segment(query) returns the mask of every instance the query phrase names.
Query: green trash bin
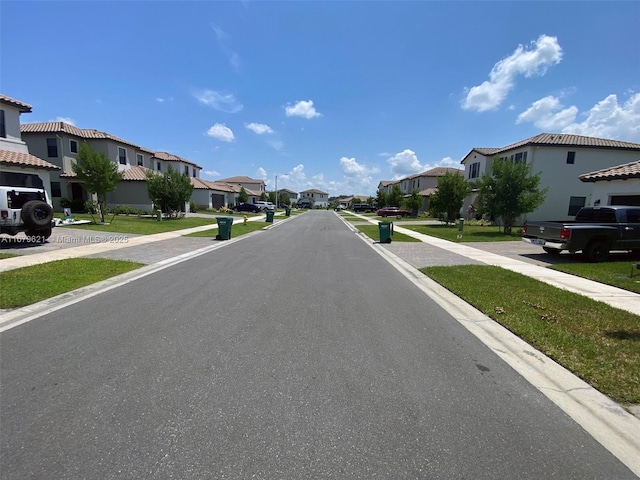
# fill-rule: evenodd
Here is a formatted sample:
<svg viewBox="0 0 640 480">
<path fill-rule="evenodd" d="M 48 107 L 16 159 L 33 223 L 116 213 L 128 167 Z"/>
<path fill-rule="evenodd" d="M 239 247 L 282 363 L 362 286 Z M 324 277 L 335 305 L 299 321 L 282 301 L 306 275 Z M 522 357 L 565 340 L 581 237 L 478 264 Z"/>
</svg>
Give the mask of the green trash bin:
<svg viewBox="0 0 640 480">
<path fill-rule="evenodd" d="M 276 213 L 272 210 L 267 210 L 266 213 L 266 222 L 271 223 L 273 223 L 274 219 L 274 213 Z"/>
<path fill-rule="evenodd" d="M 379 227 L 379 231 L 380 243 L 391 243 L 392 239 L 391 240 L 391 235 L 393 235 L 393 222 L 378 222 Z"/>
<path fill-rule="evenodd" d="M 229 240 L 231 237 L 231 231 L 234 219 L 231 217 L 217 217 L 218 230 L 219 234 L 214 237 L 218 240 Z"/>
<path fill-rule="evenodd" d="M 291 215 L 291 208 L 287 207 L 285 209 L 285 216 L 288 217 Z"/>
</svg>

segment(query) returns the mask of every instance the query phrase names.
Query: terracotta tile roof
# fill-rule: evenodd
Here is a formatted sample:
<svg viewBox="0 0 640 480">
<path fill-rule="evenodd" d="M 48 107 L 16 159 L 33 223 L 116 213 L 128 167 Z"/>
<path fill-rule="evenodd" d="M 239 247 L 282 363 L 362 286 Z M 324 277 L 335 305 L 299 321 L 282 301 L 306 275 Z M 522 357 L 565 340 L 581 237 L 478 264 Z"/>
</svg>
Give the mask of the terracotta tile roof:
<svg viewBox="0 0 640 480">
<path fill-rule="evenodd" d="M 148 171 L 156 174 L 160 174 L 153 170 L 146 167 L 140 166 L 134 166 L 123 171 L 123 176 L 122 181 L 146 181 Z"/>
<path fill-rule="evenodd" d="M 201 169 L 202 167 L 188 160 L 173 154 L 166 152 L 153 152 L 153 157 L 165 161 L 169 161 L 182 162 L 196 167 Z"/>
<path fill-rule="evenodd" d="M 231 177 L 219 180 L 220 182 L 237 183 L 264 183 L 263 180 L 259 179 L 254 179 L 247 176 L 234 176 L 236 177 Z"/>
<path fill-rule="evenodd" d="M 632 162 L 588 173 L 579 176 L 579 179 L 584 182 L 595 182 L 603 180 L 616 180 L 636 178 L 640 178 L 640 160 Z"/>
<path fill-rule="evenodd" d="M 433 194 L 437 191 L 437 188 L 426 188 L 428 189 L 421 190 L 419 193 L 419 195 L 424 196 L 429 196 Z"/>
<path fill-rule="evenodd" d="M 146 181 L 146 173 L 151 172 L 158 173 L 146 167 L 138 166 L 134 166 L 123 171 L 123 176 L 122 181 Z M 66 171 L 59 176 L 62 178 L 75 178 L 76 176 L 75 172 L 71 171 Z"/>
<path fill-rule="evenodd" d="M 299 193 L 312 193 L 316 194 L 328 195 L 328 193 L 326 192 L 324 192 L 318 189 L 310 189 L 306 190 Z M 365 197 L 368 198 L 368 197 L 369 196 Z"/>
<path fill-rule="evenodd" d="M 12 98 L 2 94 L 0 94 L 0 104 L 4 104 L 18 108 L 21 113 L 32 113 L 32 106 L 28 104 Z"/>
<path fill-rule="evenodd" d="M 437 167 L 432 169 L 416 174 L 410 176 L 403 179 L 403 180 L 415 178 L 420 177 L 438 177 L 443 176 L 447 173 L 454 173 L 460 175 L 464 175 L 464 170 L 451 167 Z"/>
<path fill-rule="evenodd" d="M 22 134 L 37 133 L 64 133 L 86 139 L 105 139 L 115 141 L 120 143 L 138 148 L 140 148 L 137 144 L 120 138 L 105 132 L 94 129 L 82 129 L 64 122 L 43 122 L 41 123 L 25 123 L 20 126 L 20 130 Z"/>
<path fill-rule="evenodd" d="M 565 134 L 544 133 L 500 148 L 474 148 L 473 150 L 487 156 L 504 152 L 531 145 L 536 146 L 558 146 L 617 149 L 632 150 L 636 150 L 640 151 L 640 144 L 615 140 L 569 134 Z"/>
<path fill-rule="evenodd" d="M 18 152 L 6 150 L 0 150 L 0 165 L 7 166 L 29 167 L 34 168 L 52 170 L 59 170 L 60 167 L 27 153 Z"/>
</svg>

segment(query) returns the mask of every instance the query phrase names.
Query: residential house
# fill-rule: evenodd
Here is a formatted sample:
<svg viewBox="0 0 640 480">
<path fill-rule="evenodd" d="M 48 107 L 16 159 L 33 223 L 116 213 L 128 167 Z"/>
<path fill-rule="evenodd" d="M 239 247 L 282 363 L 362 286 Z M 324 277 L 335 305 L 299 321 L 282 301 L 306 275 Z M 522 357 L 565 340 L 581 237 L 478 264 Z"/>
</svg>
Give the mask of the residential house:
<svg viewBox="0 0 640 480">
<path fill-rule="evenodd" d="M 248 203 L 256 203 L 264 192 L 266 195 L 266 186 L 264 181 L 260 179 L 254 179 L 247 176 L 236 176 L 218 180 L 220 182 L 236 185 L 239 187 L 244 187 L 245 191 L 249 197 Z"/>
<path fill-rule="evenodd" d="M 581 207 L 592 203 L 591 184 L 581 181 L 580 175 L 586 172 L 592 172 L 636 161 L 640 155 L 640 144 L 615 140 L 567 134 L 544 133 L 500 148 L 473 148 L 461 161 L 465 168 L 465 177 L 474 187 L 476 181 L 486 173 L 490 173 L 493 161 L 502 161 L 523 162 L 531 165 L 532 174 L 540 173 L 540 189 L 548 188 L 544 204 L 533 212 L 527 214 L 521 220 L 565 220 L 572 219 Z M 478 193 L 476 189 L 465 201 L 464 210 L 478 202 Z"/>
<path fill-rule="evenodd" d="M 291 203 L 292 205 L 296 203 L 298 199 L 298 193 L 289 189 L 283 188 L 285 189 L 278 189 L 278 196 L 283 195 L 281 194 L 286 194 L 290 201 L 290 205 Z"/>
<path fill-rule="evenodd" d="M 588 183 L 592 185 L 587 206 L 608 205 L 617 205 L 640 206 L 640 160 L 580 175 L 579 178 L 582 182 Z"/>
<path fill-rule="evenodd" d="M 383 192 L 388 194 L 391 192 L 392 186 L 399 183 L 399 181 L 398 180 L 394 180 L 392 181 L 380 181 L 378 185 L 377 192 Z"/>
<path fill-rule="evenodd" d="M 19 128 L 26 143 L 33 152 L 61 169 L 57 172 L 51 175 L 52 200 L 55 208 L 60 208 L 65 201 L 70 202 L 75 210 L 82 210 L 84 202 L 92 197 L 76 179 L 72 166 L 76 159 L 81 142 L 85 142 L 94 150 L 105 154 L 123 173 L 123 180 L 118 185 L 115 191 L 107 193 L 106 197 L 108 206 L 127 205 L 149 212 L 153 206 L 148 196 L 146 184 L 146 175 L 148 171 L 162 172 L 170 164 L 178 171 L 197 178 L 201 167 L 183 158 L 164 152 L 156 152 L 108 133 L 93 129 L 82 129 L 64 122 L 45 122 L 39 123 L 24 124 Z"/>
<path fill-rule="evenodd" d="M 208 209 L 219 209 L 224 207 L 231 208 L 238 203 L 237 199 L 241 189 L 240 185 L 219 181 L 210 181 L 197 178 L 191 178 L 194 189 L 192 198 L 199 208 Z"/>
<path fill-rule="evenodd" d="M 4 95 L 0 94 L 0 185 L 42 188 L 47 192 L 48 197 L 52 199 L 51 180 L 51 174 L 58 171 L 59 167 L 30 153 L 27 144 L 22 140 L 20 130 L 20 115 L 24 113 L 32 113 L 31 105 Z"/>
<path fill-rule="evenodd" d="M 298 205 L 303 204 L 310 204 L 312 208 L 328 208 L 328 193 L 317 189 L 311 189 L 300 192 L 300 197 L 298 201 Z"/>
</svg>

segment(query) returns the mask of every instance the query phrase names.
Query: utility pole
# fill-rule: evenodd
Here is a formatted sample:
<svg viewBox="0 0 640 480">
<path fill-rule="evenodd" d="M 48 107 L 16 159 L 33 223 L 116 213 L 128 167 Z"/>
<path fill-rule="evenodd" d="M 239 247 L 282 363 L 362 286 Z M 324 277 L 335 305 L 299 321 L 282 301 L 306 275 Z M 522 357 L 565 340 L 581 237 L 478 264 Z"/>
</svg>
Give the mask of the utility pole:
<svg viewBox="0 0 640 480">
<path fill-rule="evenodd" d="M 276 174 L 275 177 L 275 187 L 276 203 L 275 201 L 276 211 L 278 207 L 278 193 L 277 180 L 278 176 Z"/>
</svg>

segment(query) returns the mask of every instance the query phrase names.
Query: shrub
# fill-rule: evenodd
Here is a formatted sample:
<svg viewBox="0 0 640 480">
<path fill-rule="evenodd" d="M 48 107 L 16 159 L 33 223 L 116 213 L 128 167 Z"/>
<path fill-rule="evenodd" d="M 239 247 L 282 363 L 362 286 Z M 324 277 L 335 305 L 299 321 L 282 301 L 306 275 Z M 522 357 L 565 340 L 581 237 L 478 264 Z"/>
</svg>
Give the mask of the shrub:
<svg viewBox="0 0 640 480">
<path fill-rule="evenodd" d="M 195 213 L 197 212 L 199 208 L 196 202 L 192 199 L 189 202 L 189 209 L 191 213 Z"/>
</svg>

